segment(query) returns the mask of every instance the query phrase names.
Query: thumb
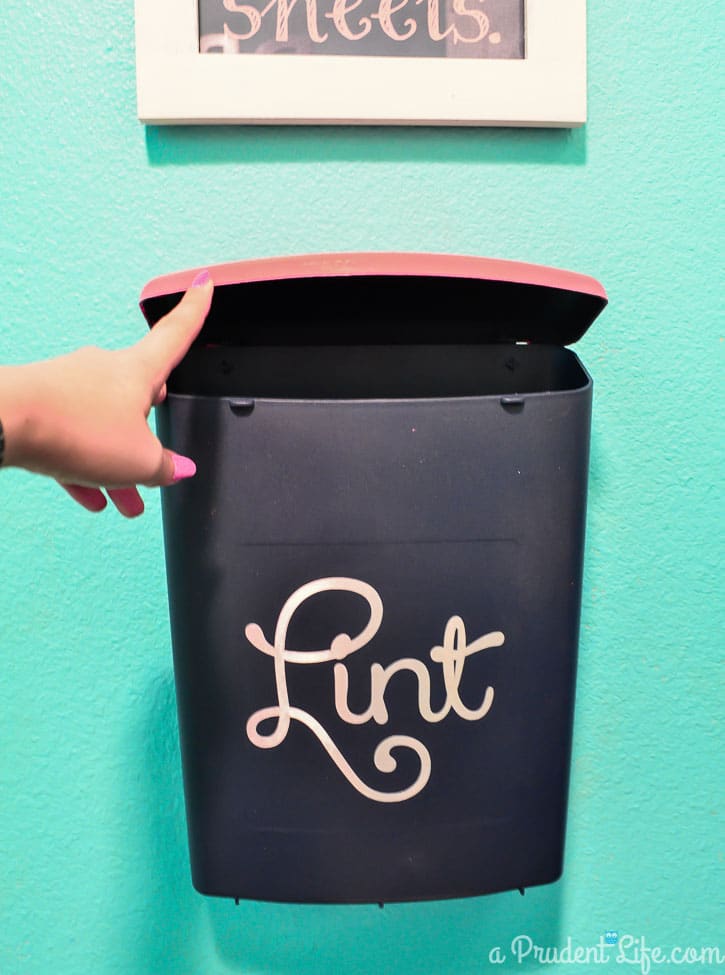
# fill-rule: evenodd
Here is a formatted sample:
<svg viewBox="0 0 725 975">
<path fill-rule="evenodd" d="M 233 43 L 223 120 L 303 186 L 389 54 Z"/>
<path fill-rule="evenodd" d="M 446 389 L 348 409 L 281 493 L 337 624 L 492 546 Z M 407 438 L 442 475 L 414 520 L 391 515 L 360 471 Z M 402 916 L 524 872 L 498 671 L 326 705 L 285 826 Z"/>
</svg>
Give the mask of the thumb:
<svg viewBox="0 0 725 975">
<path fill-rule="evenodd" d="M 201 329 L 211 306 L 213 291 L 213 283 L 208 271 L 202 271 L 195 277 L 191 287 L 172 311 L 158 321 L 148 333 L 142 338 L 137 347 L 150 366 L 152 381 L 159 386 L 163 384 L 171 371 L 182 359 Z"/>
</svg>

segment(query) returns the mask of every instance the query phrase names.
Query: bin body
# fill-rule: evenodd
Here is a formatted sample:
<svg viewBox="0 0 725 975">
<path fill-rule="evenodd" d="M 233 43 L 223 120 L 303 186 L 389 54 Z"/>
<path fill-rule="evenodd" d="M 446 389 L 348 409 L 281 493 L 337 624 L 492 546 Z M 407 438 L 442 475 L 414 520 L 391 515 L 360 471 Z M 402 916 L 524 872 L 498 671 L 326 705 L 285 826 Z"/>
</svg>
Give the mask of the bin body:
<svg viewBox="0 0 725 975">
<path fill-rule="evenodd" d="M 406 333 L 387 345 L 313 343 L 235 346 L 199 341 L 172 379 L 157 421 L 163 442 L 197 461 L 198 476 L 163 492 L 163 515 L 176 683 L 193 882 L 202 893 L 244 898 L 318 902 L 377 902 L 474 895 L 554 881 L 562 870 L 578 635 L 592 383 L 575 354 L 557 345 L 411 343 Z"/>
</svg>

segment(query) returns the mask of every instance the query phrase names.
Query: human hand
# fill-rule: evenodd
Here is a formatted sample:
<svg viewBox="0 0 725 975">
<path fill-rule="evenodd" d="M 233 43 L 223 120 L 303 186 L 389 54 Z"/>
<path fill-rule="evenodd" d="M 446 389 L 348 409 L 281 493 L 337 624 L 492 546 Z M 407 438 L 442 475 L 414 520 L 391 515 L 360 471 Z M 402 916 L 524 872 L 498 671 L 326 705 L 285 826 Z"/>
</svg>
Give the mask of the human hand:
<svg viewBox="0 0 725 975">
<path fill-rule="evenodd" d="M 194 461 L 165 449 L 147 425 L 151 408 L 164 400 L 168 375 L 183 357 L 203 325 L 211 303 L 213 284 L 207 271 L 201 272 L 178 305 L 135 345 L 113 352 L 90 346 L 48 361 L 0 368 L 0 414 L 5 434 L 5 466 L 16 466 L 55 478 L 80 505 L 97 513 L 108 505 L 102 487 L 123 515 L 134 518 L 145 509 L 136 485 L 155 486 L 170 485 L 195 473 Z"/>
</svg>

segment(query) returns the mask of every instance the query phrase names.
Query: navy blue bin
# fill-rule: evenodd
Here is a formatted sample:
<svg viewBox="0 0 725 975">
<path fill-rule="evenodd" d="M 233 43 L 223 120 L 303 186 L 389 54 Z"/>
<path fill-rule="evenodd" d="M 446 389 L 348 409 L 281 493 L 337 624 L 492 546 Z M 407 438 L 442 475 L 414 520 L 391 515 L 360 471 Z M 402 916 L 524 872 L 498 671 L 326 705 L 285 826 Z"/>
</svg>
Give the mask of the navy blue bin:
<svg viewBox="0 0 725 975">
<path fill-rule="evenodd" d="M 592 380 L 568 345 L 580 337 L 607 302 L 600 284 L 581 275 L 511 262 L 426 255 L 362 254 L 245 262 L 210 269 L 216 286 L 209 317 L 197 341 L 172 375 L 157 420 L 163 443 L 197 461 L 198 475 L 162 493 L 172 636 L 193 882 L 202 893 L 229 897 L 312 902 L 384 902 L 474 895 L 553 882 L 562 870 L 580 606 Z M 155 279 L 142 293 L 142 309 L 151 326 L 177 303 L 195 272 Z"/>
</svg>

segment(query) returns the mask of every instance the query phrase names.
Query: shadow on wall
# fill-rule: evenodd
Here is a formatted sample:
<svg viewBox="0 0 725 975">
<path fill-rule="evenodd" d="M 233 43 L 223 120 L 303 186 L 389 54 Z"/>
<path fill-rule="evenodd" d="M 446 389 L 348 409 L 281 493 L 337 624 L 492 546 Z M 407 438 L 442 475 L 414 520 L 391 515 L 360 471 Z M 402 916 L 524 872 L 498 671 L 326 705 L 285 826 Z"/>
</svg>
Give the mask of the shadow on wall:
<svg viewBox="0 0 725 975">
<path fill-rule="evenodd" d="M 207 905 L 217 951 L 231 971 L 267 973 L 271 975 L 368 975 L 372 972 L 433 972 L 437 975 L 463 975 L 489 970 L 489 954 L 498 946 L 507 960 L 494 967 L 499 972 L 524 971 L 541 966 L 533 957 L 517 959 L 511 944 L 518 935 L 529 936 L 536 945 L 557 945 L 560 939 L 561 882 L 547 887 L 528 890 L 523 898 L 517 891 L 463 900 L 435 901 L 412 904 L 319 906 L 267 904 L 243 901 L 238 907 L 232 902 L 209 899 Z"/>
<path fill-rule="evenodd" d="M 127 749 L 128 754 L 137 756 L 137 763 L 124 787 L 124 794 L 130 800 L 127 805 L 128 827 L 133 836 L 133 858 L 126 867 L 132 873 L 134 888 L 130 895 L 134 910 L 124 913 L 124 923 L 118 926 L 116 956 L 123 971 L 141 973 L 152 972 L 156 975 L 176 975 L 180 972 L 195 971 L 194 960 L 199 954 L 205 926 L 202 901 L 191 887 L 173 676 L 170 667 L 156 678 L 143 696 L 144 707 L 141 719 L 133 730 L 133 741 Z"/>
<path fill-rule="evenodd" d="M 586 129 L 478 128 L 383 127 L 379 126 L 146 126 L 146 143 L 149 162 L 154 166 L 176 165 L 337 162 L 417 162 L 506 163 L 583 165 L 586 161 Z"/>
</svg>

